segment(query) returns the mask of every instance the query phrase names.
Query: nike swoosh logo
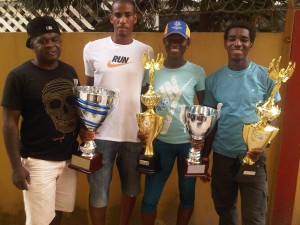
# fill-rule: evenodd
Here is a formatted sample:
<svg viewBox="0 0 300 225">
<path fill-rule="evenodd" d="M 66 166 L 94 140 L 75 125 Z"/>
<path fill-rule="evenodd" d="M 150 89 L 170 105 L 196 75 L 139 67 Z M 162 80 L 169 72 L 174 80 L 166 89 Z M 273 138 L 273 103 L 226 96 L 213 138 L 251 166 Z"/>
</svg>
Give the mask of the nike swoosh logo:
<svg viewBox="0 0 300 225">
<path fill-rule="evenodd" d="M 131 63 L 132 62 L 128 63 L 119 63 L 113 64 L 109 61 L 107 64 L 107 67 L 112 68 L 126 65 Z"/>
</svg>

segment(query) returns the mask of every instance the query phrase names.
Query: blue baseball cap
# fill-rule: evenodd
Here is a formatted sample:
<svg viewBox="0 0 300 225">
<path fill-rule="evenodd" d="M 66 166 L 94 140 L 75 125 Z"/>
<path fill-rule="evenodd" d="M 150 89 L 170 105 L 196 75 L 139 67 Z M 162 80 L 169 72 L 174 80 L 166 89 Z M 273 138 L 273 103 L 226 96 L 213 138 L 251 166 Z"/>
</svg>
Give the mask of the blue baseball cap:
<svg viewBox="0 0 300 225">
<path fill-rule="evenodd" d="M 174 20 L 176 21 L 172 21 L 167 24 L 164 33 L 164 38 L 171 34 L 172 34 L 176 33 L 181 35 L 187 39 L 191 38 L 190 37 L 190 30 L 187 24 L 183 21 L 179 20 Z"/>
</svg>

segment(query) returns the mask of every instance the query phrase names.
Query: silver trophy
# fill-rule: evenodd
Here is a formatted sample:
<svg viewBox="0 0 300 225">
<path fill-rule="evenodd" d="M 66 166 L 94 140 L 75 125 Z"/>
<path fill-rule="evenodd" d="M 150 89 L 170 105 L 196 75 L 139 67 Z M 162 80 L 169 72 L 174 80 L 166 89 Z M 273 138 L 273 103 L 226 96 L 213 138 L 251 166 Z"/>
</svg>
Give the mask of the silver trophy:
<svg viewBox="0 0 300 225">
<path fill-rule="evenodd" d="M 75 82 L 74 92 L 76 99 L 76 104 L 79 117 L 81 122 L 88 130 L 95 131 L 101 126 L 109 114 L 116 106 L 118 104 L 119 98 L 118 96 L 119 92 L 118 90 L 113 91 L 108 89 L 92 86 L 77 86 Z M 95 151 L 96 145 L 94 141 L 90 141 L 84 142 L 80 145 L 79 151 L 72 155 L 70 167 L 76 170 L 87 173 L 92 173 L 101 168 L 102 166 L 102 155 L 98 152 Z"/>
<path fill-rule="evenodd" d="M 218 110 L 206 106 L 198 105 L 193 105 L 186 108 L 185 119 L 186 128 L 190 136 L 194 140 L 203 140 L 209 133 L 213 128 L 219 116 L 220 108 L 219 106 Z M 205 164 L 202 164 L 201 157 L 201 151 L 198 151 L 193 148 L 191 148 L 189 152 L 188 158 L 184 159 L 184 167 L 183 165 L 184 171 L 185 176 L 205 176 Z"/>
</svg>

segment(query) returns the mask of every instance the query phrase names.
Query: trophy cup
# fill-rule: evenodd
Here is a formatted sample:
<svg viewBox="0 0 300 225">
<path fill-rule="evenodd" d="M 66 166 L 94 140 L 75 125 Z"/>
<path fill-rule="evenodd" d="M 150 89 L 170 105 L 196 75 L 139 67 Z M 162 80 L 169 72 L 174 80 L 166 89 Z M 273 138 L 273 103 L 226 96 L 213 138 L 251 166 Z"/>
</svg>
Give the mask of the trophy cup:
<svg viewBox="0 0 300 225">
<path fill-rule="evenodd" d="M 141 96 L 141 101 L 148 109 L 144 112 L 136 115 L 138 125 L 141 132 L 147 134 L 147 138 L 146 143 L 145 150 L 144 154 L 139 155 L 137 170 L 138 172 L 148 174 L 154 174 L 160 170 L 160 162 L 158 154 L 154 154 L 153 147 L 153 141 L 155 137 L 159 134 L 163 126 L 164 118 L 155 113 L 154 108 L 160 101 L 160 97 L 154 90 L 154 70 L 160 70 L 163 65 L 164 59 L 162 54 L 158 54 L 156 60 L 150 59 L 150 55 L 148 51 L 148 58 L 145 53 L 142 59 L 145 69 L 149 69 L 149 89 L 146 93 Z"/>
<path fill-rule="evenodd" d="M 258 122 L 250 124 L 244 124 L 243 129 L 243 138 L 246 144 L 249 152 L 253 149 L 261 149 L 273 140 L 279 130 L 278 128 L 270 125 L 269 122 L 277 118 L 281 111 L 278 107 L 274 105 L 274 99 L 275 95 L 279 90 L 282 83 L 287 81 L 292 75 L 295 69 L 295 63 L 289 62 L 289 63 L 286 69 L 279 69 L 279 65 L 281 60 L 280 56 L 275 67 L 274 64 L 275 59 L 272 60 L 269 66 L 268 71 L 268 75 L 272 80 L 276 81 L 270 96 L 266 102 L 260 102 L 256 104 L 256 113 L 260 119 Z M 251 174 L 255 175 L 255 168 L 250 166 L 256 163 L 250 158 L 247 155 L 243 157 L 241 164 L 245 166 L 243 174 Z"/>
<path fill-rule="evenodd" d="M 76 98 L 76 102 L 78 114 L 80 118 L 81 123 L 88 129 L 92 131 L 96 131 L 103 123 L 107 116 L 113 109 L 118 103 L 118 96 L 119 92 L 118 90 L 114 91 L 99 87 L 91 86 L 77 86 L 75 83 L 74 92 Z M 70 168 L 86 173 L 92 173 L 101 168 L 102 166 L 102 154 L 98 152 L 95 152 L 96 145 L 94 141 L 88 141 L 80 145 L 78 151 L 72 155 L 71 162 L 69 166 Z"/>
<path fill-rule="evenodd" d="M 218 104 L 218 108 L 217 110 L 210 107 L 199 105 L 194 105 L 186 107 L 185 120 L 186 128 L 190 136 L 194 140 L 203 140 L 209 133 L 213 128 L 220 114 L 221 104 Z M 197 151 L 193 148 L 191 148 L 188 157 L 183 159 L 184 176 L 188 177 L 205 176 L 205 169 L 206 165 L 202 163 L 201 158 L 201 150 Z"/>
</svg>

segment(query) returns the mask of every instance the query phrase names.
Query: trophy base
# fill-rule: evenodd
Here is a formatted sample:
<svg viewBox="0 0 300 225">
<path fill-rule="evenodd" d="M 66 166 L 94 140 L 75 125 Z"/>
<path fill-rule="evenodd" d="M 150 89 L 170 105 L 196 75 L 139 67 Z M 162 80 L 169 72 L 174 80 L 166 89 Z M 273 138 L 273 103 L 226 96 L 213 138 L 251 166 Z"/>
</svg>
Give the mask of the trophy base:
<svg viewBox="0 0 300 225">
<path fill-rule="evenodd" d="M 159 154 L 156 154 L 152 156 L 149 156 L 141 154 L 142 155 L 139 155 L 138 163 L 137 168 L 137 172 L 145 174 L 154 174 L 160 171 L 161 169 L 160 162 L 160 158 Z"/>
<path fill-rule="evenodd" d="M 98 170 L 102 167 L 102 154 L 98 152 L 93 153 L 93 155 L 91 158 L 82 156 L 82 152 L 80 151 L 75 152 L 77 153 L 72 154 L 71 162 L 69 166 L 69 168 L 85 173 L 89 174 L 93 173 Z"/>
<path fill-rule="evenodd" d="M 239 156 L 238 158 L 238 162 L 236 174 L 235 176 L 236 180 L 241 181 L 250 181 L 251 179 L 255 179 L 255 176 L 259 168 L 264 166 L 265 164 L 265 159 L 259 160 L 255 162 L 255 163 L 251 165 L 244 163 L 243 164 L 243 160 L 244 156 Z"/>
<path fill-rule="evenodd" d="M 197 177 L 206 176 L 205 170 L 206 168 L 206 164 L 192 164 L 188 162 L 188 159 L 183 157 L 182 159 L 182 163 L 181 164 L 183 169 L 183 173 L 185 177 Z"/>
</svg>

